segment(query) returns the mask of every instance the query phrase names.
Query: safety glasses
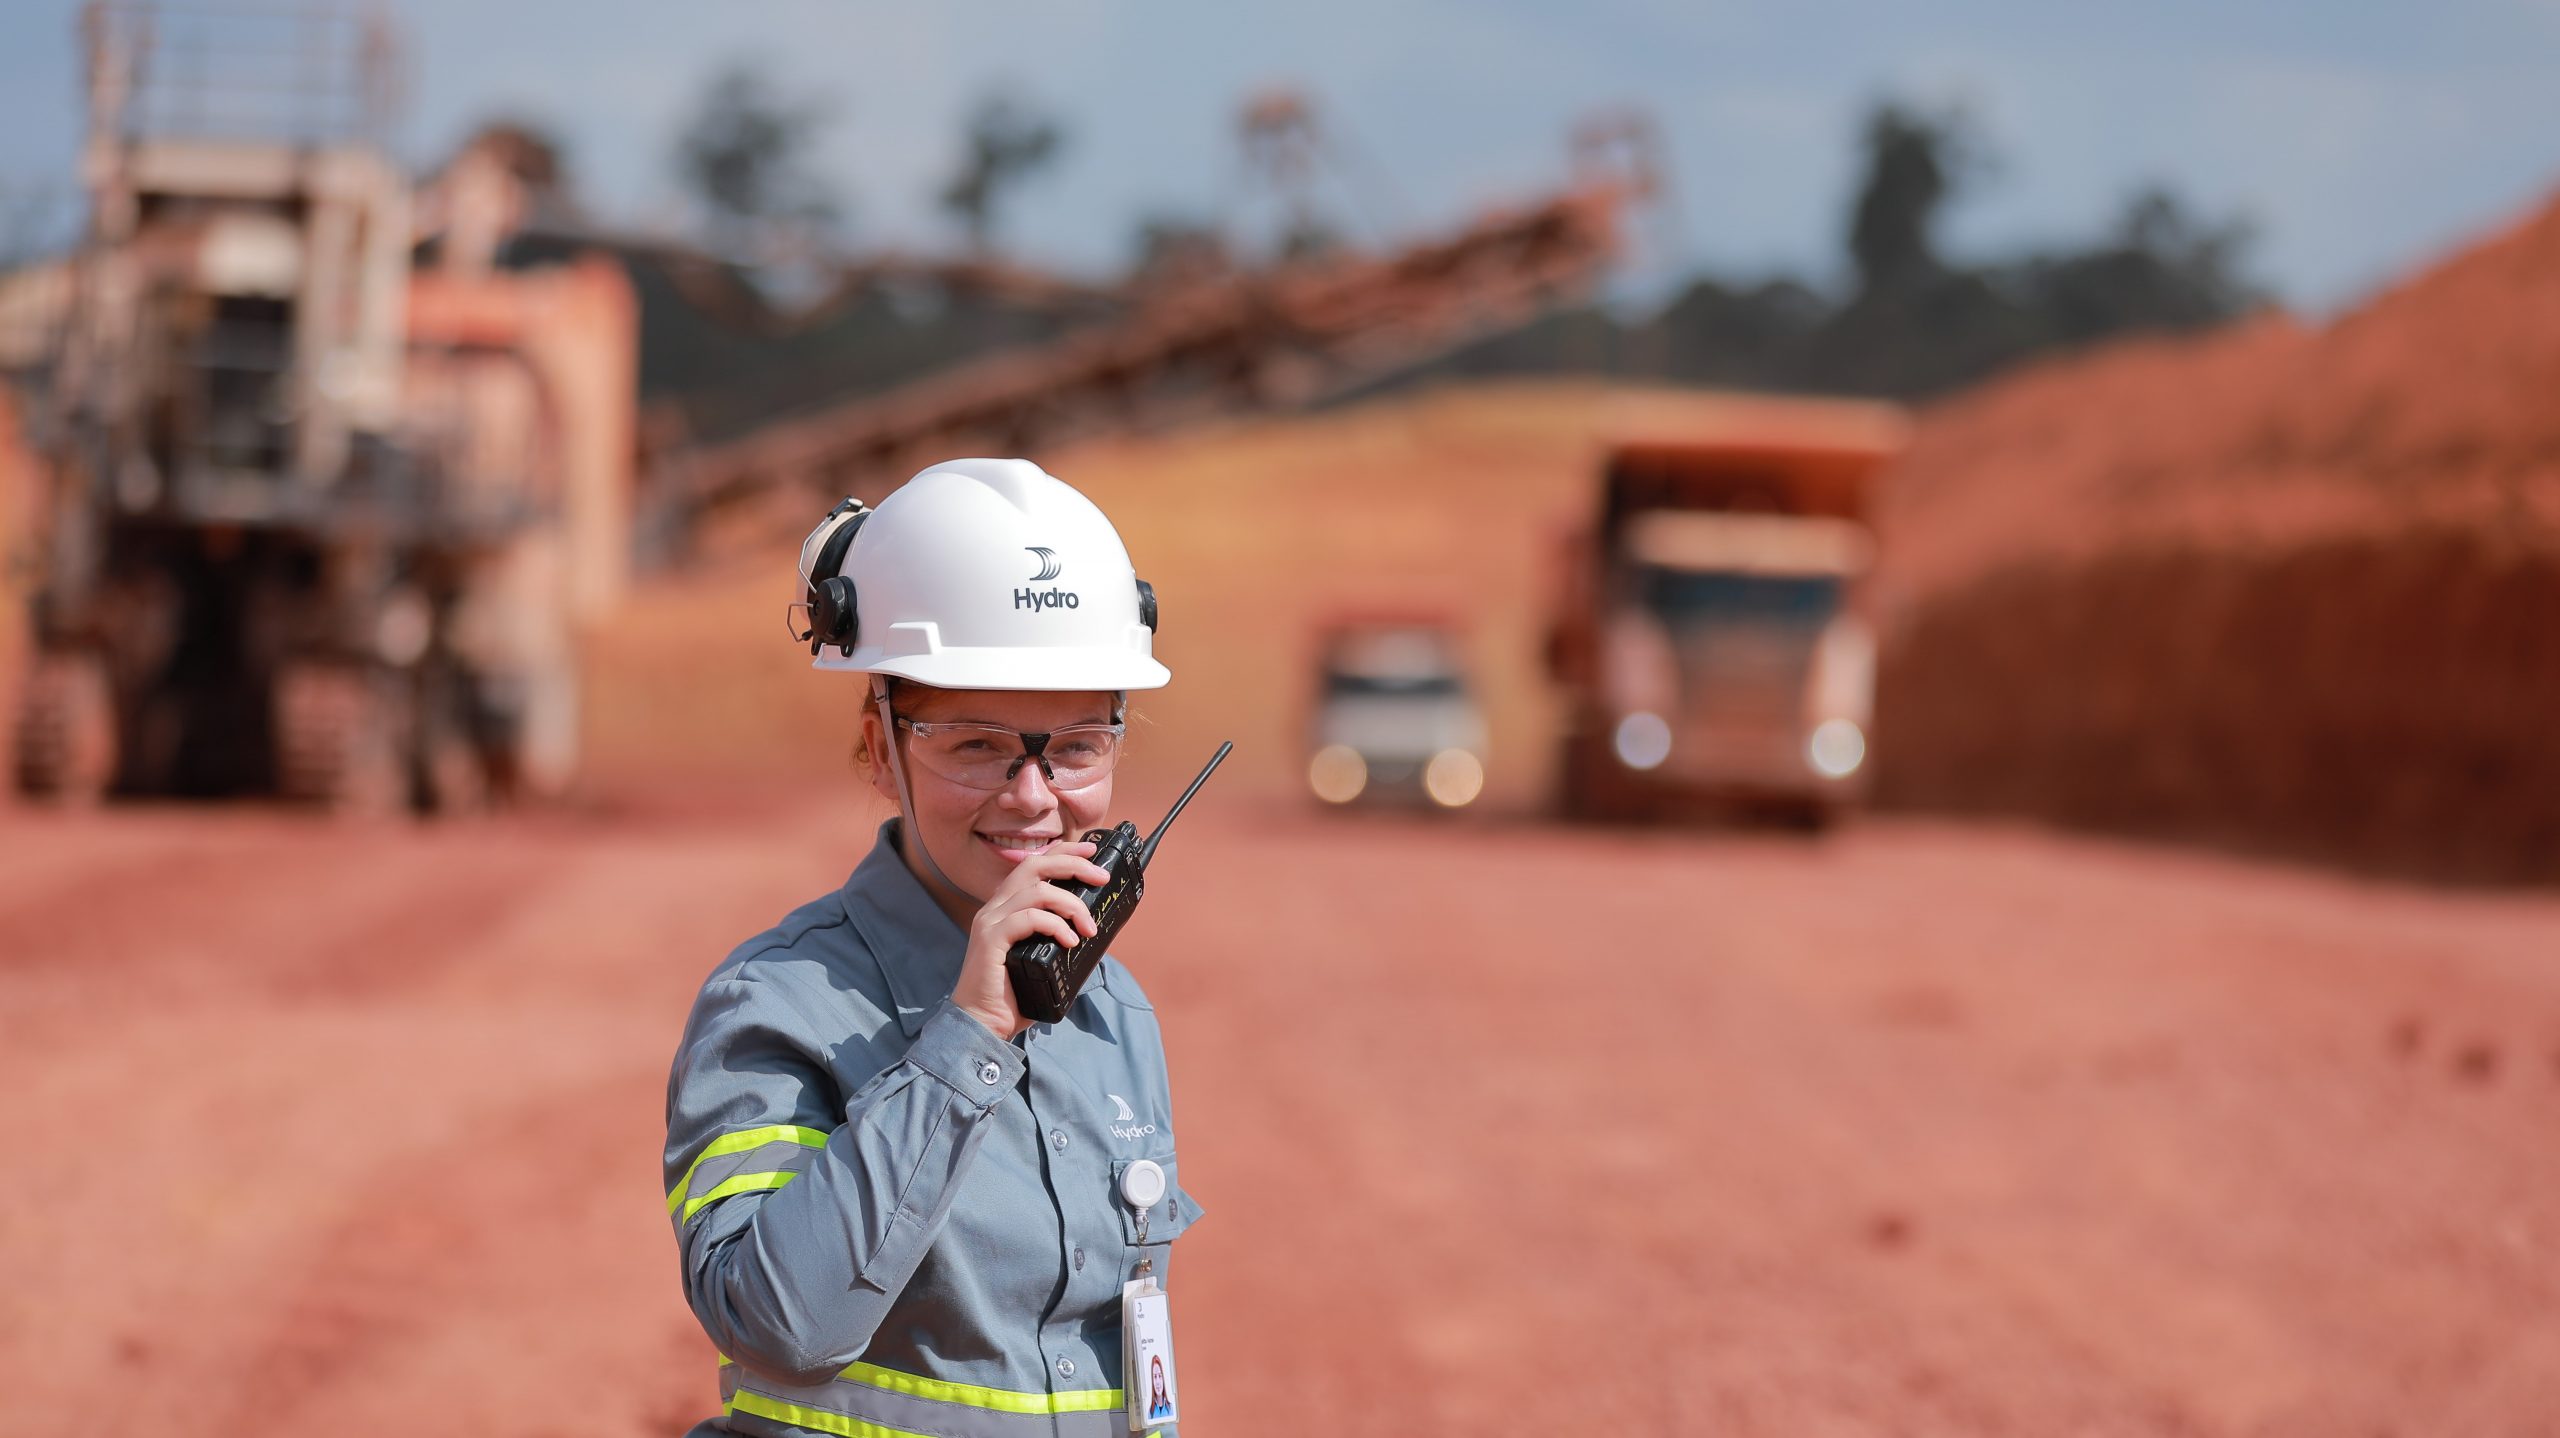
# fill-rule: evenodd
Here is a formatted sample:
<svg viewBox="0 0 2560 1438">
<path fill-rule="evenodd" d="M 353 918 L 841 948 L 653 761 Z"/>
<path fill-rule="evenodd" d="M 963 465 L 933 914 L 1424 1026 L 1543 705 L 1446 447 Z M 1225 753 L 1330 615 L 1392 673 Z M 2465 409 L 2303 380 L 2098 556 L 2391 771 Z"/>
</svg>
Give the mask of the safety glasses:
<svg viewBox="0 0 2560 1438">
<path fill-rule="evenodd" d="M 1116 765 L 1125 739 L 1125 726 L 1117 723 L 1080 724 L 1033 734 L 989 724 L 920 722 L 894 715 L 897 726 L 909 735 L 908 753 L 919 767 L 967 787 L 990 791 L 1003 789 L 1014 781 L 1024 764 L 1036 762 L 1050 786 L 1061 791 L 1085 788 L 1108 776 Z"/>
</svg>

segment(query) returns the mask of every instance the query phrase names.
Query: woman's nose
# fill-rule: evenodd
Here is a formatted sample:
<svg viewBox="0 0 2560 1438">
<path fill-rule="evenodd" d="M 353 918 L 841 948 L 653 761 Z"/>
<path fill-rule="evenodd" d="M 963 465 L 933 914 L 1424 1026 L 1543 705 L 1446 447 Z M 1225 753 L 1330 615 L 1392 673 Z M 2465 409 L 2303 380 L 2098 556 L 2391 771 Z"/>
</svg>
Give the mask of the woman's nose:
<svg viewBox="0 0 2560 1438">
<path fill-rule="evenodd" d="M 1025 814 L 1040 814 L 1057 806 L 1056 790 L 1050 785 L 1039 759 L 1026 759 L 998 797 L 1008 805 Z"/>
</svg>

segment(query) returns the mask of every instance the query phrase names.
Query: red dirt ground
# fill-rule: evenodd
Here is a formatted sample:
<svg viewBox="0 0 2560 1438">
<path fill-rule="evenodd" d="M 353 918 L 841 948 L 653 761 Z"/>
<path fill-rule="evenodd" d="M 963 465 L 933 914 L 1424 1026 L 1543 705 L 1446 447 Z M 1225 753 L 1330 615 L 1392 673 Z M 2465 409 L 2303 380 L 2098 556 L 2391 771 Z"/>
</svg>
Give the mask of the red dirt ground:
<svg viewBox="0 0 2560 1438">
<path fill-rule="evenodd" d="M 1197 1432 L 2268 1435 L 2545 1433 L 2560 1399 L 2560 898 L 2457 896 L 2020 831 L 1874 822 L 1822 842 L 1327 820 L 1203 797 L 1124 945 L 1157 996 L 1171 1035 L 1187 1179 L 1208 1206 L 1176 1276 Z M 0 812 L 0 1274 L 0 1430 L 34 1434 L 672 1434 L 709 1407 L 711 1363 L 680 1302 L 656 1169 L 664 1065 L 698 976 L 734 941 L 840 876 L 878 811 L 852 795 L 372 830 L 241 811 Z"/>
</svg>

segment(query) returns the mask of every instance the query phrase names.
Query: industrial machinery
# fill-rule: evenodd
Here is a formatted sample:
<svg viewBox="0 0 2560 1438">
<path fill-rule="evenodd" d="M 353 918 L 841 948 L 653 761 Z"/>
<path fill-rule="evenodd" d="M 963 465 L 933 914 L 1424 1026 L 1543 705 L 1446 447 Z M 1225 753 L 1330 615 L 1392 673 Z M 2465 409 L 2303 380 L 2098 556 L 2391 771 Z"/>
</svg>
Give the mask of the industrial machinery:
<svg viewBox="0 0 2560 1438">
<path fill-rule="evenodd" d="M 1574 817 L 1629 820 L 1707 809 L 1821 826 L 1863 795 L 1872 706 L 1875 642 L 1862 610 L 1861 583 L 1875 552 L 1867 502 L 1871 476 L 1901 446 L 1905 421 L 1892 408 L 1846 402 L 1709 399 L 1690 420 L 1624 433 L 1601 457 L 1596 522 L 1569 540 L 1548 656 L 1565 704 L 1559 807 Z"/>
<path fill-rule="evenodd" d="M 575 683 L 554 400 L 541 367 L 501 347 L 411 342 L 409 183 L 380 147 L 393 48 L 378 18 L 320 10 L 217 12 L 100 1 L 84 12 L 90 112 L 84 167 L 92 207 L 60 341 L 35 406 L 42 467 L 30 668 L 21 687 L 12 758 L 16 787 L 33 796 L 274 793 L 335 808 L 457 807 L 496 791 L 557 789 L 575 760 Z"/>
<path fill-rule="evenodd" d="M 1455 629 L 1445 622 L 1421 617 L 1397 619 L 1381 617 L 1335 624 L 1321 640 L 1309 737 L 1308 783 L 1316 798 L 1331 806 L 1389 803 L 1456 811 L 1474 803 L 1484 788 L 1487 727 L 1460 660 Z"/>
<path fill-rule="evenodd" d="M 713 513 L 781 494 L 783 514 L 798 515 L 809 492 L 861 493 L 940 453 L 1017 453 L 1071 438 L 1253 407 L 1306 404 L 1587 294 L 1626 247 L 1625 214 L 1656 193 L 1655 131 L 1636 113 L 1612 113 L 1576 128 L 1571 183 L 1534 203 L 1492 212 L 1451 233 L 1379 254 L 1324 249 L 1261 269 L 1214 272 L 1143 294 L 1127 314 L 1038 344 L 998 350 L 882 392 L 852 396 L 717 444 L 671 447 L 646 481 L 654 526 L 685 533 Z M 1247 113 L 1248 143 L 1279 144 L 1267 132 L 1305 126 L 1303 106 L 1265 98 Z"/>
</svg>

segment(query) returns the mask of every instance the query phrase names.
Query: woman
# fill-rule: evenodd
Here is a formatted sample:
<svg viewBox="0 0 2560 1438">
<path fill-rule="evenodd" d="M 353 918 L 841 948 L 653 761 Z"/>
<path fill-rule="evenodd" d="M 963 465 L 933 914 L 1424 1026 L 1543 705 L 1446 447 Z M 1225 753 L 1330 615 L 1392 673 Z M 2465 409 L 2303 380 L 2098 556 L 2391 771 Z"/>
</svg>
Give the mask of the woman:
<svg viewBox="0 0 2560 1438">
<path fill-rule="evenodd" d="M 738 948 L 710 974 L 695 1005 L 671 1073 L 665 1167 L 689 1304 L 719 1351 L 723 1412 L 694 1432 L 998 1438 L 1128 1432 L 1121 1311 L 1123 1285 L 1146 1259 L 1161 1283 L 1173 1240 L 1200 1212 L 1179 1184 L 1157 1015 L 1127 969 L 1106 957 L 1061 1023 L 1031 1023 L 1017 1006 L 1002 962 L 1012 944 L 1042 934 L 1071 945 L 1093 932 L 1092 919 L 1059 883 L 1101 878 L 1078 834 L 1106 824 L 1128 690 L 1161 687 L 1171 676 L 1152 656 L 1154 605 L 1111 525 L 1085 497 L 1024 460 L 958 460 L 922 472 L 868 513 L 848 500 L 803 545 L 806 632 L 819 669 L 868 675 L 860 751 L 875 789 L 899 807 L 845 883 Z"/>
</svg>

